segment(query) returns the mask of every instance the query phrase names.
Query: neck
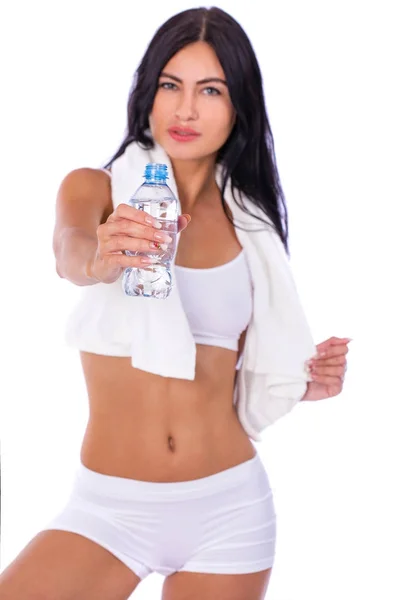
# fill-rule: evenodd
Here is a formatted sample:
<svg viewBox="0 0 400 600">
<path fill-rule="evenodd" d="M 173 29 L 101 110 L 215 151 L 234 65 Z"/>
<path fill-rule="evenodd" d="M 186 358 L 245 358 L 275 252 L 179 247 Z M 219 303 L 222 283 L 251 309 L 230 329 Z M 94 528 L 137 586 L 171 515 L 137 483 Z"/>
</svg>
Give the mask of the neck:
<svg viewBox="0 0 400 600">
<path fill-rule="evenodd" d="M 182 211 L 190 213 L 197 202 L 203 202 L 213 197 L 218 188 L 215 178 L 215 157 L 201 160 L 179 160 L 171 159 L 172 166 L 180 200 Z"/>
</svg>

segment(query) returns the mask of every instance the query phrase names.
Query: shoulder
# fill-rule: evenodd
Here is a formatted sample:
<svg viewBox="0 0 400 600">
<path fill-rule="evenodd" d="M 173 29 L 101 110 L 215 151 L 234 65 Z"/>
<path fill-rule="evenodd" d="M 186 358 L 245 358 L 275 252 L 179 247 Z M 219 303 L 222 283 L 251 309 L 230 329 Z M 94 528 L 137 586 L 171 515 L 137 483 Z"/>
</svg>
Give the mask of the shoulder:
<svg viewBox="0 0 400 600">
<path fill-rule="evenodd" d="M 76 169 L 71 171 L 65 176 L 60 185 L 57 196 L 57 201 L 59 205 L 68 206 L 75 205 L 97 207 L 104 214 L 112 212 L 112 198 L 111 181 L 110 176 L 101 169 L 85 168 Z"/>
<path fill-rule="evenodd" d="M 71 171 L 66 175 L 62 181 L 61 185 L 75 185 L 82 186 L 105 185 L 110 186 L 111 172 L 105 169 L 97 169 L 84 167 L 82 168 L 78 168 Z"/>
<path fill-rule="evenodd" d="M 83 197 L 95 196 L 106 202 L 111 198 L 111 179 L 110 175 L 106 174 L 104 170 L 83 167 L 70 171 L 63 179 L 59 187 L 58 195 L 63 195 Z"/>
</svg>

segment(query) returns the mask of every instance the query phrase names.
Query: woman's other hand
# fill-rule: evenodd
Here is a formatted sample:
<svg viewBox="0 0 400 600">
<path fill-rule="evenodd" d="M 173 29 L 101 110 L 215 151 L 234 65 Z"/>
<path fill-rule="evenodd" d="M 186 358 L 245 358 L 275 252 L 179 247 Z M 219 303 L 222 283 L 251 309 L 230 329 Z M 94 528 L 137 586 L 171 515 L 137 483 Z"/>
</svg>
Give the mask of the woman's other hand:
<svg viewBox="0 0 400 600">
<path fill-rule="evenodd" d="M 317 355 L 307 363 L 307 367 L 313 380 L 314 381 L 308 383 L 307 390 L 302 400 L 309 400 L 313 401 L 333 397 L 341 393 L 347 368 L 347 361 L 346 356 L 349 350 L 348 348 L 351 338 L 344 338 L 332 337 L 327 340 L 317 345 Z"/>
</svg>

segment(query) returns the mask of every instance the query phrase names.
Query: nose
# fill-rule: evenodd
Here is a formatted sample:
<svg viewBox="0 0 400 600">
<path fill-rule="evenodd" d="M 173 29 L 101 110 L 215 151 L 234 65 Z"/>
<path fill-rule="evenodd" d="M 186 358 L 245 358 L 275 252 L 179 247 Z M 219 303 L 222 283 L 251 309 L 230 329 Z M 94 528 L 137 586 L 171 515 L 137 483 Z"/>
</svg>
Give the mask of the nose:
<svg viewBox="0 0 400 600">
<path fill-rule="evenodd" d="M 198 112 L 195 97 L 193 93 L 188 91 L 179 95 L 180 96 L 176 107 L 175 114 L 176 118 L 183 122 L 191 121 L 198 119 Z"/>
</svg>

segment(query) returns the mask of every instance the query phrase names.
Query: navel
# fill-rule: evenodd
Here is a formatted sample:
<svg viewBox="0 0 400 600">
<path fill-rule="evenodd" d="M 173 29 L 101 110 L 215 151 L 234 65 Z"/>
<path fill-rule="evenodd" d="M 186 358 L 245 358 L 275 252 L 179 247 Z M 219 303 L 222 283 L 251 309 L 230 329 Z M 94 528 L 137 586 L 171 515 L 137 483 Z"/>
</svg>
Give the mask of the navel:
<svg viewBox="0 0 400 600">
<path fill-rule="evenodd" d="M 175 449 L 175 445 L 174 438 L 171 436 L 169 436 L 168 439 L 168 446 L 171 451 L 174 451 Z"/>
</svg>

